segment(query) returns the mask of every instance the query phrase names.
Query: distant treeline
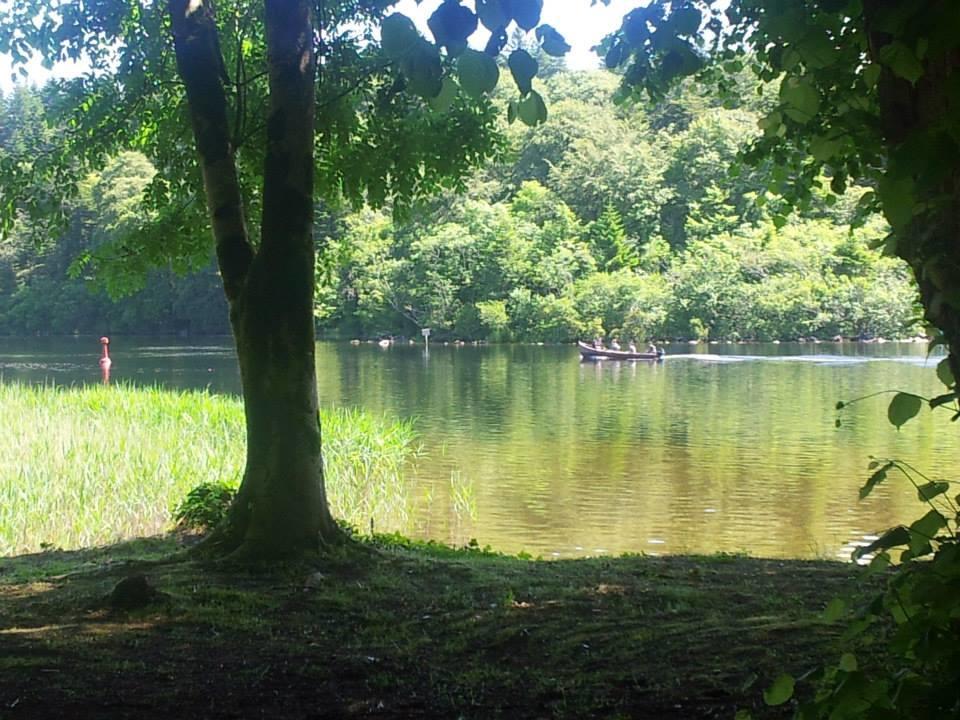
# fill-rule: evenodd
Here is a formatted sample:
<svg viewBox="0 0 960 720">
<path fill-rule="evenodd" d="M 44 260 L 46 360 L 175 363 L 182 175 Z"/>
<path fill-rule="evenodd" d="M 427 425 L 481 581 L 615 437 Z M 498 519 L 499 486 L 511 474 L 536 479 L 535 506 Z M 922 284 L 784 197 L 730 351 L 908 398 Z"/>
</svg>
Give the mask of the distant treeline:
<svg viewBox="0 0 960 720">
<path fill-rule="evenodd" d="M 763 168 L 732 168 L 745 141 L 759 133 L 757 121 L 765 99 L 749 91 L 741 95 L 753 106 L 726 107 L 686 89 L 656 108 L 615 107 L 610 99 L 618 81 L 606 74 L 558 72 L 546 78 L 543 91 L 550 101 L 550 120 L 534 130 L 517 124 L 507 129 L 508 149 L 503 161 L 485 168 L 463 194 L 452 194 L 398 222 L 389 212 L 368 210 L 342 218 L 328 237 L 327 271 L 319 273 L 318 317 L 322 327 L 345 336 L 368 337 L 392 333 L 413 336 L 426 325 L 442 338 L 555 341 L 600 335 L 638 338 L 795 339 L 799 337 L 874 336 L 898 337 L 915 334 L 915 290 L 906 265 L 874 250 L 890 231 L 877 217 L 851 233 L 850 226 L 866 188 L 851 186 L 839 200 L 828 192 L 829 177 L 807 205 L 788 215 L 773 191 L 783 179 Z"/>
<path fill-rule="evenodd" d="M 764 97 L 746 92 L 741 107 L 724 106 L 685 89 L 655 108 L 615 107 L 610 99 L 617 80 L 603 73 L 549 72 L 541 88 L 550 101 L 550 121 L 534 130 L 516 125 L 505 128 L 506 148 L 500 160 L 479 171 L 469 187 L 398 216 L 389 209 L 349 212 L 318 208 L 317 324 L 322 334 L 334 337 L 416 336 L 426 326 L 440 339 L 558 341 L 600 335 L 638 338 L 785 339 L 843 336 L 902 336 L 914 334 L 915 290 L 905 265 L 877 251 L 889 229 L 876 217 L 851 232 L 859 200 L 868 188 L 852 187 L 838 200 L 824 189 L 793 214 L 786 214 L 773 191 L 782 180 L 760 168 L 730 169 L 742 144 L 755 134 Z M 125 152 L 87 182 L 70 202 L 68 229 L 52 233 L 23 221 L 0 246 L 0 334 L 91 332 L 226 333 L 226 310 L 214 265 L 181 277 L 184 267 L 150 271 L 123 255 L 122 236 L 143 226 L 139 200 L 153 173 L 150 164 L 139 154 Z M 1 101 L 0 153 L 43 124 L 43 93 L 21 89 Z M 96 270 L 120 263 L 140 271 L 112 277 Z M 142 290 L 113 303 L 103 288 L 120 295 L 143 284 Z"/>
</svg>

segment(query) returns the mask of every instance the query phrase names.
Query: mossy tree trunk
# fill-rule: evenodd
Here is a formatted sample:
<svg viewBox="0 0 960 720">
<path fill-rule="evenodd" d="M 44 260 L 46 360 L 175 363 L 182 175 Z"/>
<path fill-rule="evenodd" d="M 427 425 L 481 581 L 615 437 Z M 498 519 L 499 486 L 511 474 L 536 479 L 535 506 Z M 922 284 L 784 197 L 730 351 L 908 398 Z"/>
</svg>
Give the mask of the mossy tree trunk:
<svg viewBox="0 0 960 720">
<path fill-rule="evenodd" d="M 248 557 L 279 557 L 319 547 L 342 537 L 330 514 L 325 493 L 315 369 L 313 311 L 314 248 L 312 235 L 315 63 L 310 3 L 303 0 L 265 0 L 270 95 L 264 175 L 261 241 L 254 250 L 245 221 L 228 121 L 223 64 L 212 6 L 208 0 L 169 0 L 179 73 L 185 85 L 222 278 L 239 360 L 246 418 L 247 454 L 244 478 L 226 525 L 217 531 L 210 542 L 223 552 Z"/>
</svg>

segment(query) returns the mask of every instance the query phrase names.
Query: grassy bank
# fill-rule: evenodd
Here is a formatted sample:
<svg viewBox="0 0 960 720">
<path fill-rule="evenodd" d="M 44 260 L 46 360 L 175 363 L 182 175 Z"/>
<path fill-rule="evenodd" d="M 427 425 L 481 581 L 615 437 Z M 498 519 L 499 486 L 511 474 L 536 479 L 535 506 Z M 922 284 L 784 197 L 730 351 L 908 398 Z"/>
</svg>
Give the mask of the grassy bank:
<svg viewBox="0 0 960 720">
<path fill-rule="evenodd" d="M 740 557 L 592 559 L 542 562 L 427 546 L 410 547 L 381 537 L 363 552 L 325 558 L 319 565 L 286 567 L 257 575 L 187 562 L 148 564 L 175 549 L 169 540 L 142 541 L 93 551 L 53 552 L 0 560 L 0 716 L 12 718 L 78 717 L 83 718 L 262 717 L 281 718 L 733 718 L 737 708 L 748 708 L 755 718 L 790 716 L 790 707 L 766 708 L 761 693 L 781 671 L 798 675 L 839 654 L 835 641 L 842 627 L 824 621 L 823 608 L 832 597 L 849 589 L 855 568 L 837 563 L 763 560 Z M 146 607 L 129 611 L 113 609 L 103 600 L 121 578 L 142 572 L 162 594 Z"/>
<path fill-rule="evenodd" d="M 242 473 L 245 448 L 243 410 L 239 399 L 200 392 L 183 392 L 126 386 L 90 387 L 70 389 L 0 384 L 0 413 L 5 427 L 0 436 L 0 555 L 36 550 L 42 547 L 77 548 L 159 533 L 171 527 L 171 509 L 190 489 L 203 482 L 238 483 Z M 373 416 L 359 411 L 338 409 L 322 412 L 328 494 L 334 515 L 365 528 L 373 517 L 378 527 L 401 527 L 406 518 L 409 495 L 403 468 L 419 453 L 411 423 Z"/>
</svg>

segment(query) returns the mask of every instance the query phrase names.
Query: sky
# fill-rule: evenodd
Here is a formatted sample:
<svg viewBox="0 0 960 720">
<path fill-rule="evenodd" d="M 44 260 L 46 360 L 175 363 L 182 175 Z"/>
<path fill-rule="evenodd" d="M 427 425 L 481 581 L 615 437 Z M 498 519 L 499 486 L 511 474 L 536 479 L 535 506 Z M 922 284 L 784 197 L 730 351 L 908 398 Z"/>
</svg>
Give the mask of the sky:
<svg viewBox="0 0 960 720">
<path fill-rule="evenodd" d="M 542 21 L 555 27 L 573 48 L 566 58 L 568 66 L 574 69 L 585 69 L 597 67 L 599 60 L 589 49 L 618 27 L 624 14 L 641 3 L 640 0 L 612 0 L 609 6 L 598 4 L 592 8 L 589 0 L 545 0 Z M 431 13 L 440 5 L 441 0 L 423 0 L 419 4 L 414 0 L 399 0 L 394 9 L 411 17 L 426 36 L 431 38 L 426 22 Z M 8 56 L 0 55 L 0 89 L 5 95 L 12 87 L 10 62 Z M 29 81 L 34 84 L 42 84 L 51 74 L 42 68 L 38 60 L 29 64 Z M 59 67 L 55 73 L 61 77 L 78 74 L 81 70 L 77 68 Z"/>
<path fill-rule="evenodd" d="M 597 67 L 600 60 L 590 49 L 608 34 L 619 27 L 623 17 L 628 11 L 644 3 L 639 0 L 613 0 L 608 7 L 601 4 L 591 7 L 591 0 L 545 0 L 541 22 L 550 24 L 562 34 L 572 48 L 566 59 L 568 66 L 574 69 L 587 69 Z M 414 0 L 399 0 L 394 9 L 411 17 L 426 36 L 431 39 L 426 20 L 443 0 L 422 0 L 419 4 Z M 488 34 L 484 33 L 483 43 Z"/>
</svg>

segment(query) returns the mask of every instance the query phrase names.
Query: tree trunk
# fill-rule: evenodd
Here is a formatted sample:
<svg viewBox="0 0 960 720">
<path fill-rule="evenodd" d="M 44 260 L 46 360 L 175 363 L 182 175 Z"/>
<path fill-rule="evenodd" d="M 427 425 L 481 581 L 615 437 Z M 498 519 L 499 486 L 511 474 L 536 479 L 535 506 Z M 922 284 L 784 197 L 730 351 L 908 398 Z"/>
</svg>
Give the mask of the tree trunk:
<svg viewBox="0 0 960 720">
<path fill-rule="evenodd" d="M 213 229 L 240 366 L 246 419 L 247 455 L 243 480 L 225 525 L 216 531 L 208 544 L 225 553 L 254 558 L 271 558 L 312 550 L 343 537 L 330 514 L 325 496 L 315 369 L 313 310 L 314 249 L 312 235 L 315 59 L 309 1 L 269 0 L 265 3 L 270 91 L 263 197 L 262 238 L 258 252 L 253 252 L 246 229 L 227 118 L 223 63 L 213 12 L 208 0 L 169 0 L 179 71 L 185 83 Z"/>
<path fill-rule="evenodd" d="M 942 141 L 952 143 L 954 139 L 943 133 L 955 113 L 950 104 L 956 72 L 960 71 L 960 55 L 955 49 L 943 54 L 926 59 L 924 76 L 913 85 L 884 66 L 878 86 L 882 132 L 888 149 L 888 174 L 901 177 L 909 174 L 914 182 L 916 204 L 923 208 L 908 225 L 897 230 L 897 254 L 911 265 L 918 284 L 926 319 L 943 333 L 950 353 L 950 364 L 954 377 L 960 379 L 960 294 L 955 287 L 960 273 L 960 169 L 955 166 L 909 173 L 902 169 L 916 164 L 909 144 L 922 138 L 929 144 L 940 131 Z M 875 61 L 882 48 L 895 40 L 891 35 L 874 30 L 879 13 L 898 5 L 899 0 L 866 0 L 864 9 L 871 54 Z M 924 12 L 928 18 L 943 14 L 943 3 L 935 2 Z"/>
</svg>

